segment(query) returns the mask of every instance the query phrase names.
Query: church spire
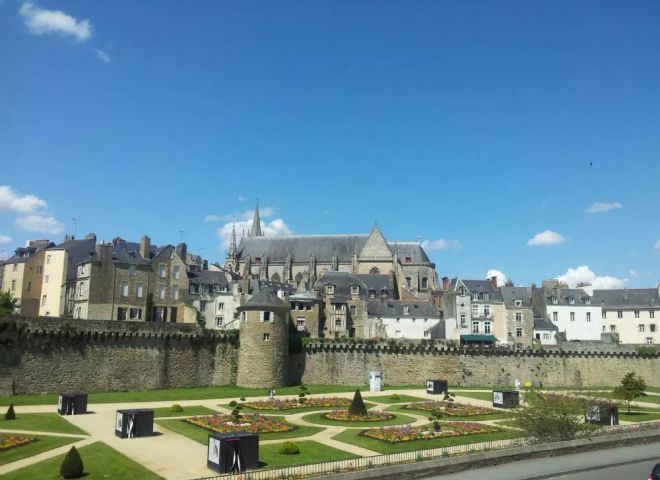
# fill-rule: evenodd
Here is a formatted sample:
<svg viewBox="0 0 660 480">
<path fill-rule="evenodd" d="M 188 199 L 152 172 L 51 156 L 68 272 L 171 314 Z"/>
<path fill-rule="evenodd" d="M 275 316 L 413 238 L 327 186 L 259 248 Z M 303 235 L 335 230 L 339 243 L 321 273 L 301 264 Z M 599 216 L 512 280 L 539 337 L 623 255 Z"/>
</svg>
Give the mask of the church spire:
<svg viewBox="0 0 660 480">
<path fill-rule="evenodd" d="M 229 250 L 229 255 L 233 256 L 236 254 L 237 250 L 236 237 L 235 225 L 233 222 L 232 227 L 231 240 Z"/>
<path fill-rule="evenodd" d="M 253 221 L 251 229 L 249 236 L 252 237 L 259 237 L 263 236 L 260 220 L 258 202 L 254 213 Z"/>
</svg>

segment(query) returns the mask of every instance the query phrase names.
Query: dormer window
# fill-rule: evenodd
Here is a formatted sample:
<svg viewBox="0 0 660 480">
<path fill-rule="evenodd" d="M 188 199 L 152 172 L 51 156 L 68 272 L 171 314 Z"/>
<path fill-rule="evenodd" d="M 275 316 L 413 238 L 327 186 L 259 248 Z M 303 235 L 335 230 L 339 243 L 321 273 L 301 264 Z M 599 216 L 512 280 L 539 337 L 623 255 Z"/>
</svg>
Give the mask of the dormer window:
<svg viewBox="0 0 660 480">
<path fill-rule="evenodd" d="M 410 263 L 412 262 L 412 258 L 410 256 L 406 256 L 404 261 L 406 262 L 404 263 Z"/>
<path fill-rule="evenodd" d="M 374 290 L 369 290 L 369 298 L 376 298 L 376 291 Z"/>
<path fill-rule="evenodd" d="M 465 289 L 464 287 L 460 287 L 459 289 L 460 295 L 465 295 Z"/>
<path fill-rule="evenodd" d="M 408 305 L 404 305 L 403 308 L 403 314 L 405 315 L 409 315 L 409 307 Z"/>
<path fill-rule="evenodd" d="M 255 260 L 254 261 L 255 265 L 260 265 L 261 263 L 261 257 L 255 257 Z"/>
<path fill-rule="evenodd" d="M 569 298 L 568 296 L 569 304 L 575 304 L 575 297 L 571 296 Z"/>
<path fill-rule="evenodd" d="M 360 289 L 359 285 L 352 285 L 351 288 L 351 294 L 354 295 L 359 295 L 360 291 Z"/>
<path fill-rule="evenodd" d="M 331 284 L 327 284 L 326 287 L 326 294 L 330 295 L 334 295 L 335 293 L 335 285 Z"/>
<path fill-rule="evenodd" d="M 518 299 L 517 298 L 514 302 L 515 307 L 522 307 L 522 300 Z"/>
<path fill-rule="evenodd" d="M 483 295 L 483 299 L 485 300 L 489 300 L 489 293 L 484 293 Z"/>
<path fill-rule="evenodd" d="M 591 303 L 591 299 L 589 297 L 585 297 L 584 299 L 584 303 L 588 305 L 592 304 Z"/>
</svg>

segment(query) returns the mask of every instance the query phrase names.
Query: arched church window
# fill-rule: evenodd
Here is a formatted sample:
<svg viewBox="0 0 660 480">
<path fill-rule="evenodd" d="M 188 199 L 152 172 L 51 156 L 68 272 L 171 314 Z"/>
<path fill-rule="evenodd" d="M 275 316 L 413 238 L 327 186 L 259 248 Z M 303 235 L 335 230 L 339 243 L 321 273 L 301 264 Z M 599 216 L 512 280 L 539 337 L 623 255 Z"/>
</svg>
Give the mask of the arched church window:
<svg viewBox="0 0 660 480">
<path fill-rule="evenodd" d="M 369 274 L 375 275 L 380 274 L 380 270 L 376 267 L 373 267 L 369 272 Z"/>
</svg>

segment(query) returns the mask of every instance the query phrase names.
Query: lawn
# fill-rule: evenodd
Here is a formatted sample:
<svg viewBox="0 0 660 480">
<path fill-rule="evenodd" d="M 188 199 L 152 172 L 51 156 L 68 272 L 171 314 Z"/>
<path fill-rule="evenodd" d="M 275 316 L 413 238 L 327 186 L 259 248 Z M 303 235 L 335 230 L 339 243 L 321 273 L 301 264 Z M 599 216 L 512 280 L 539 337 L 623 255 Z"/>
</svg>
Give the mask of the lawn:
<svg viewBox="0 0 660 480">
<path fill-rule="evenodd" d="M 157 418 L 176 417 L 191 416 L 210 415 L 219 413 L 218 411 L 202 406 L 184 406 L 182 412 L 172 412 L 170 407 L 154 408 L 154 417 Z"/>
<path fill-rule="evenodd" d="M 465 392 L 455 392 L 451 391 L 458 397 L 463 397 L 470 398 L 492 402 L 493 395 L 492 391 L 484 392 L 475 391 Z"/>
<path fill-rule="evenodd" d="M 330 410 L 345 408 L 349 407 L 303 407 L 280 410 L 272 409 L 256 409 L 243 405 L 242 411 L 246 413 L 259 413 L 265 415 L 282 415 L 293 414 L 303 412 L 308 412 Z M 364 403 L 367 408 L 372 408 L 376 406 L 376 404 L 371 402 L 365 401 Z M 219 406 L 232 410 L 234 408 L 226 404 L 220 404 Z"/>
<path fill-rule="evenodd" d="M 87 480 L 137 479 L 144 480 L 156 480 L 162 478 L 121 454 L 102 442 L 97 442 L 79 449 L 86 474 L 83 478 Z M 64 455 L 55 457 L 14 471 L 4 475 L 2 480 L 60 480 L 59 471 Z"/>
<path fill-rule="evenodd" d="M 0 418 L 0 429 L 53 432 L 56 433 L 85 434 L 87 433 L 72 424 L 56 413 L 21 413 L 17 410 L 16 415 L 16 419 L 12 420 L 5 420 L 3 414 Z"/>
<path fill-rule="evenodd" d="M 323 425 L 352 427 L 356 428 L 375 427 L 406 424 L 416 422 L 415 418 L 409 416 L 398 414 L 393 418 L 388 420 L 369 422 L 361 422 L 339 421 L 328 419 L 323 417 L 324 413 L 320 412 L 321 413 L 314 413 L 302 417 L 302 419 L 308 422 Z"/>
<path fill-rule="evenodd" d="M 399 399 L 395 398 L 393 399 L 391 395 L 382 395 L 380 396 L 365 396 L 364 398 L 370 401 L 379 403 L 384 404 L 388 404 L 407 403 L 423 401 L 428 400 L 424 398 L 405 395 L 398 395 Z"/>
<path fill-rule="evenodd" d="M 625 410 L 619 410 L 619 416 L 620 420 L 632 422 L 643 422 L 647 421 L 660 420 L 660 412 L 636 412 L 634 411 L 628 414 Z"/>
<path fill-rule="evenodd" d="M 208 439 L 209 431 L 193 424 L 189 423 L 182 419 L 162 419 L 155 422 L 168 429 L 205 445 L 208 443 Z M 293 430 L 285 432 L 265 433 L 259 434 L 260 440 L 270 440 L 292 438 L 310 436 L 324 429 L 321 427 L 316 427 L 298 426 Z"/>
<path fill-rule="evenodd" d="M 350 429 L 352 430 L 346 430 L 333 437 L 333 439 L 358 446 L 384 454 L 421 450 L 433 448 L 468 444 L 519 437 L 521 433 L 517 431 L 509 430 L 484 434 L 474 435 L 468 435 L 426 440 L 417 440 L 408 442 L 396 443 L 390 443 L 371 438 L 365 437 L 360 435 L 360 430 Z"/>
<path fill-rule="evenodd" d="M 72 437 L 36 436 L 36 441 L 0 452 L 0 465 L 4 465 L 49 450 L 77 441 L 77 439 Z"/>
<path fill-rule="evenodd" d="M 478 421 L 487 420 L 506 419 L 512 417 L 512 413 L 505 411 L 497 411 L 496 413 L 479 415 L 463 416 L 458 416 L 442 415 L 441 419 L 448 421 Z M 402 405 L 395 405 L 388 408 L 388 411 L 415 414 L 427 417 L 432 416 L 432 412 L 419 409 L 407 409 Z"/>
<path fill-rule="evenodd" d="M 276 468 L 307 464 L 318 463 L 358 458 L 358 456 L 342 450 L 336 449 L 314 441 L 301 441 L 295 443 L 300 449 L 300 454 L 294 455 L 286 455 L 277 453 L 281 444 L 260 445 L 259 450 L 259 458 L 262 468 Z"/>
</svg>

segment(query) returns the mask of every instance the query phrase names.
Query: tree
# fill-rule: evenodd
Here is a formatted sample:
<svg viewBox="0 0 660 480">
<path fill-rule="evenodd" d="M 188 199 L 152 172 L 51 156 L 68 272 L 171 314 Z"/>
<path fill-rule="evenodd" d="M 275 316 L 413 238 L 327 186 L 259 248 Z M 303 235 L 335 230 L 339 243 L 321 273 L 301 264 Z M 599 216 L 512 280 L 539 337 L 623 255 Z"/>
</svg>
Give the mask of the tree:
<svg viewBox="0 0 660 480">
<path fill-rule="evenodd" d="M 5 414 L 5 420 L 15 420 L 16 418 L 13 403 L 10 403 L 8 409 Z"/>
<path fill-rule="evenodd" d="M 84 472 L 84 468 L 82 460 L 75 446 L 72 446 L 66 455 L 60 467 L 60 476 L 65 479 L 73 479 L 82 477 Z"/>
<path fill-rule="evenodd" d="M 349 414 L 352 416 L 367 416 L 367 410 L 361 395 L 359 388 L 358 388 L 355 393 L 351 404 L 349 408 Z"/>
<path fill-rule="evenodd" d="M 584 422 L 584 417 L 586 406 L 586 400 L 566 396 L 549 394 L 543 395 L 533 390 L 525 394 L 526 406 L 518 410 L 516 424 L 526 435 L 534 437 L 540 441 L 558 441 L 574 439 L 578 433 L 585 431 L 589 428 Z"/>
<path fill-rule="evenodd" d="M 2 292 L 0 295 L 0 315 L 9 315 L 14 313 L 19 306 L 19 302 L 17 298 L 13 297 L 10 292 Z"/>
<path fill-rule="evenodd" d="M 646 384 L 643 378 L 637 375 L 633 372 L 628 372 L 623 378 L 620 385 L 615 388 L 613 393 L 615 397 L 626 402 L 628 413 L 630 413 L 631 407 L 631 401 L 639 397 L 645 396 Z"/>
</svg>

